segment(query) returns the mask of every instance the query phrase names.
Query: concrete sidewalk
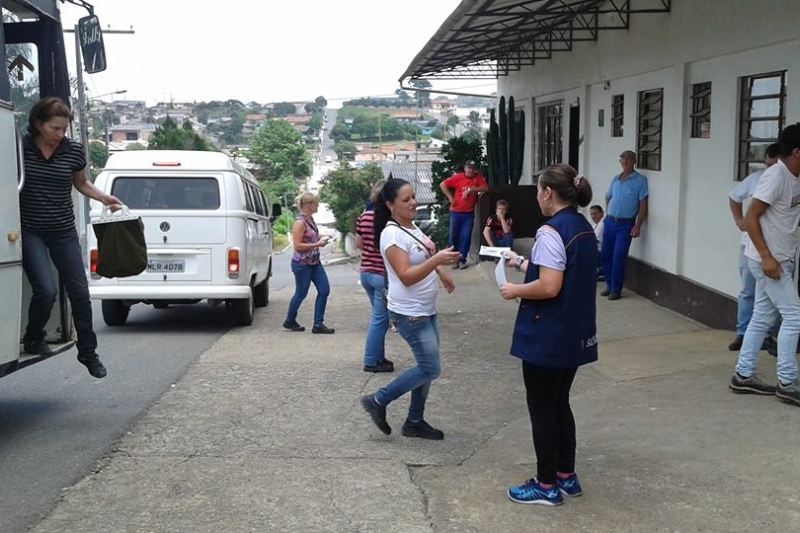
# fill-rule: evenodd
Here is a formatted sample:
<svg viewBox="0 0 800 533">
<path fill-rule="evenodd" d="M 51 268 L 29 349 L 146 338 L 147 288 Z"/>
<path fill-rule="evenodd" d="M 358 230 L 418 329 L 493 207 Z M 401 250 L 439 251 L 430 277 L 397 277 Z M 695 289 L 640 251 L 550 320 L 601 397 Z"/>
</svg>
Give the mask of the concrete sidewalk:
<svg viewBox="0 0 800 533">
<path fill-rule="evenodd" d="M 580 369 L 572 392 L 578 431 L 578 470 L 585 494 L 556 509 L 510 503 L 504 491 L 536 474 L 519 361 L 508 354 L 516 305 L 502 300 L 491 280 L 493 263 L 455 272 L 456 292 L 439 296 L 443 374 L 432 386 L 425 418 L 445 432 L 445 441 L 432 442 L 400 436 L 408 398 L 390 405 L 388 418 L 395 431 L 388 438 L 376 430 L 358 403 L 359 397 L 389 381 L 393 376 L 361 372 L 364 335 L 369 316 L 365 294 L 358 286 L 332 289 L 326 321 L 338 331 L 330 336 L 288 332 L 280 326 L 292 289 L 274 292 L 270 306 L 258 312 L 253 327 L 233 330 L 200 358 L 183 379 L 139 420 L 90 475 L 72 486 L 35 532 L 398 532 L 499 532 L 544 530 L 602 532 L 800 530 L 800 505 L 797 494 L 800 477 L 800 410 L 771 397 L 739 396 L 726 389 L 737 354 L 726 350 L 732 333 L 711 330 L 627 292 L 615 303 L 599 297 L 600 362 Z M 401 371 L 412 364 L 409 350 L 398 334 L 387 333 L 387 354 Z M 310 326 L 314 291 L 302 307 L 299 323 Z M 764 353 L 761 372 L 773 380 L 775 360 Z"/>
</svg>

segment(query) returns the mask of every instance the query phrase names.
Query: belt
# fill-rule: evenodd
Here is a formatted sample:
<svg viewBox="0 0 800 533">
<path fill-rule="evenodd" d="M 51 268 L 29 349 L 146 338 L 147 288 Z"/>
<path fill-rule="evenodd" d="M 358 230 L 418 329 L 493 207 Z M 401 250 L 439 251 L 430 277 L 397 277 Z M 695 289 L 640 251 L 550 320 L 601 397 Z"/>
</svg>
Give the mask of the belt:
<svg viewBox="0 0 800 533">
<path fill-rule="evenodd" d="M 606 216 L 611 219 L 613 221 L 619 223 L 635 223 L 636 219 L 635 217 L 633 218 L 620 218 L 609 215 Z"/>
</svg>

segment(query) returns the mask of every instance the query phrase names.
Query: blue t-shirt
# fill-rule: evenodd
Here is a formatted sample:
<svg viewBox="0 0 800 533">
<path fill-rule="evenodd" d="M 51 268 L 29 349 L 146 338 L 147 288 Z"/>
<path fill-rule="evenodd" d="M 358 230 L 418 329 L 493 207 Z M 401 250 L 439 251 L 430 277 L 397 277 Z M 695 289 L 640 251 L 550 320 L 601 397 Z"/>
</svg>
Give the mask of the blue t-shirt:
<svg viewBox="0 0 800 533">
<path fill-rule="evenodd" d="M 615 218 L 635 218 L 638 212 L 640 201 L 648 197 L 649 193 L 648 189 L 647 178 L 635 171 L 624 181 L 620 180 L 620 175 L 616 175 L 609 186 L 606 196 L 610 200 L 608 205 L 607 214 Z"/>
</svg>

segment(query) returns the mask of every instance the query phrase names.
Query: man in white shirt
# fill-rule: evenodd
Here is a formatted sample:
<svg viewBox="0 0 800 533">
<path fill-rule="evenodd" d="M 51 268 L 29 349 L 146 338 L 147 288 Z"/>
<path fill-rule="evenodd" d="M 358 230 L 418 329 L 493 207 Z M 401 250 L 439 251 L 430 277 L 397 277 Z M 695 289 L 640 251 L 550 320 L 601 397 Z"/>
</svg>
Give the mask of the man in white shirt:
<svg viewBox="0 0 800 533">
<path fill-rule="evenodd" d="M 752 316 L 746 331 L 730 388 L 735 392 L 774 395 L 787 402 L 800 405 L 800 384 L 798 380 L 798 365 L 795 352 L 800 334 L 800 296 L 793 280 L 794 260 L 797 250 L 797 232 L 800 216 L 800 122 L 785 128 L 779 136 L 780 160 L 764 172 L 755 189 L 752 202 L 745 217 L 745 226 L 750 239 L 745 251 L 749 268 L 756 280 L 755 302 Z M 778 335 L 777 386 L 766 383 L 756 375 L 759 351 L 768 332 L 779 315 L 782 321 Z"/>
<path fill-rule="evenodd" d="M 756 282 L 748 267 L 747 260 L 744 254 L 745 248 L 749 240 L 745 225 L 745 221 L 743 213 L 743 203 L 752 197 L 758 182 L 765 170 L 777 162 L 780 151 L 779 143 L 773 143 L 767 147 L 765 154 L 765 169 L 750 174 L 729 193 L 729 205 L 735 224 L 741 231 L 739 259 L 739 271 L 742 282 L 742 288 L 738 296 L 737 306 L 738 308 L 736 330 L 736 336 L 733 342 L 728 346 L 730 351 L 738 351 L 741 347 L 745 332 L 752 316 Z M 776 349 L 775 341 L 769 335 L 765 340 L 763 349 Z M 775 325 L 771 332 L 777 331 L 777 323 Z"/>
<path fill-rule="evenodd" d="M 602 248 L 604 225 L 603 219 L 605 215 L 604 211 L 601 205 L 597 204 L 590 207 L 590 215 L 597 241 L 598 251 L 601 252 Z M 598 277 L 598 281 L 605 281 L 604 274 L 603 276 L 601 257 L 598 252 L 598 263 L 597 269 Z"/>
</svg>

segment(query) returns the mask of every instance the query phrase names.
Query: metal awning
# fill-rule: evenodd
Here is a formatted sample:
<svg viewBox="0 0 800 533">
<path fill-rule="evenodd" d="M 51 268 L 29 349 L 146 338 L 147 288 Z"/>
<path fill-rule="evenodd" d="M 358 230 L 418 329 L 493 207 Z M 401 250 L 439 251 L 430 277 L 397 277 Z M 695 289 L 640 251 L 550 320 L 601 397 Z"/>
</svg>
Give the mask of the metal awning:
<svg viewBox="0 0 800 533">
<path fill-rule="evenodd" d="M 574 41 L 596 41 L 601 30 L 628 30 L 632 15 L 644 13 L 665 13 L 670 11 L 672 0 L 463 0 L 411 63 L 400 79 L 401 83 L 408 79 L 494 79 L 533 64 L 538 60 L 551 59 L 554 52 L 571 51 Z"/>
</svg>

